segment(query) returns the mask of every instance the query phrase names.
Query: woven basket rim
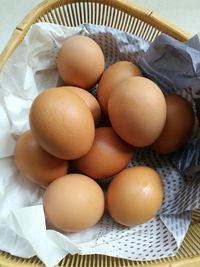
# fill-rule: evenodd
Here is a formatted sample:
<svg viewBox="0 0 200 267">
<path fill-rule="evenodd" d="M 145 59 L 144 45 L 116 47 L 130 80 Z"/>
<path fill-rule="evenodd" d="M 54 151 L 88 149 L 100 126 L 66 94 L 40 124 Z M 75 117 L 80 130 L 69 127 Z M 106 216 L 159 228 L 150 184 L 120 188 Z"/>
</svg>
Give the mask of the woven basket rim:
<svg viewBox="0 0 200 267">
<path fill-rule="evenodd" d="M 13 32 L 5 47 L 0 55 L 0 72 L 4 65 L 10 56 L 25 36 L 27 32 L 33 23 L 35 23 L 40 16 L 49 10 L 53 9 L 53 8 L 64 4 L 68 4 L 80 2 L 89 2 L 94 3 L 105 4 L 109 5 L 126 12 L 126 13 L 136 17 L 150 24 L 151 25 L 157 27 L 161 31 L 181 41 L 185 41 L 189 39 L 191 35 L 175 25 L 168 21 L 152 10 L 144 8 L 144 7 L 137 5 L 130 0 L 45 0 L 39 4 L 34 7 L 24 18 L 16 27 Z"/>
</svg>

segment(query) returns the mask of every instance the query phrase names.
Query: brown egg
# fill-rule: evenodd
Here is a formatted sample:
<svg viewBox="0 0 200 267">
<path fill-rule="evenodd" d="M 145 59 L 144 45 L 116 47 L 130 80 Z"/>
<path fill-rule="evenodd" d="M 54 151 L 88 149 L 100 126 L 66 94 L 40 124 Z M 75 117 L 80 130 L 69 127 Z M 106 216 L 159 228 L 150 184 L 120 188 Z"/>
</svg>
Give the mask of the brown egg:
<svg viewBox="0 0 200 267">
<path fill-rule="evenodd" d="M 143 76 L 139 68 L 134 64 L 130 62 L 126 61 L 120 61 L 118 62 L 113 64 L 106 69 L 101 78 L 99 82 L 98 88 L 97 95 L 98 100 L 105 114 L 107 114 L 108 110 L 108 100 L 112 90 L 121 82 L 133 76 Z"/>
<path fill-rule="evenodd" d="M 120 137 L 128 143 L 134 146 L 139 147 L 144 147 L 149 145 L 153 143 L 158 137 L 163 129 L 165 123 L 166 117 L 166 105 L 164 96 L 161 90 L 155 83 L 148 79 L 143 77 L 132 77 L 124 81 L 119 84 L 112 93 L 109 99 L 108 106 L 109 117 L 113 128 Z"/>
<path fill-rule="evenodd" d="M 33 102 L 30 112 L 30 122 L 32 133 L 40 145 L 49 153 L 59 158 L 70 160 L 81 157 L 89 151 L 93 143 L 95 131 L 94 121 L 91 112 L 81 98 L 75 94 L 62 88 L 51 88 L 40 94 Z"/>
<path fill-rule="evenodd" d="M 77 170 L 93 178 L 98 179 L 106 178 L 111 176 L 117 173 L 126 167 L 129 162 L 133 156 L 133 147 L 124 142 L 113 130 L 111 127 L 102 127 L 96 129 L 95 134 L 95 138 L 92 147 L 88 153 L 82 157 L 74 161 L 74 164 Z"/>
<path fill-rule="evenodd" d="M 64 87 L 63 88 L 71 91 L 78 95 L 85 103 L 91 112 L 93 116 L 96 127 L 97 126 L 101 117 L 101 109 L 99 104 L 95 97 L 90 93 L 85 90 L 78 87 L 68 86 Z"/>
<path fill-rule="evenodd" d="M 58 71 L 61 77 L 66 83 L 68 85 L 72 85 L 86 89 L 89 89 L 95 85 L 98 81 L 104 70 L 105 65 L 105 61 L 103 53 L 99 45 L 95 41 L 88 37 L 79 35 L 75 35 L 66 39 L 62 47 L 59 52 L 58 57 L 57 63 Z"/>
<path fill-rule="evenodd" d="M 42 149 L 36 141 L 33 136 L 30 130 L 23 133 L 19 138 L 16 143 L 15 151 L 14 153 L 16 166 L 25 177 L 34 182 L 41 185 L 47 185 L 57 178 L 64 175 L 68 172 L 68 162 L 57 158 L 51 155 Z"/>
<path fill-rule="evenodd" d="M 145 223 L 155 216 L 158 212 L 162 204 L 163 196 L 163 187 L 161 179 L 158 173 L 152 169 L 148 167 L 142 166 L 139 166 L 126 169 L 121 172 L 113 179 L 108 188 L 107 195 L 107 203 L 109 212 L 112 218 L 117 222 L 123 225 L 128 226 L 133 226 Z"/>
<path fill-rule="evenodd" d="M 84 175 L 78 174 L 69 174 L 55 180 L 54 182 L 50 184 L 46 191 L 44 195 L 44 209 L 47 220 L 53 225 L 59 229 L 68 232 L 76 232 L 90 227 L 94 225 L 99 221 L 103 214 L 104 210 L 104 195 L 102 190 L 98 184 L 92 179 Z"/>
<path fill-rule="evenodd" d="M 182 147 L 187 140 L 191 133 L 194 125 L 195 118 L 192 106 L 187 100 L 182 97 L 178 95 L 172 94 L 165 97 L 167 108 L 167 116 L 165 125 L 163 130 L 161 134 L 154 144 L 152 145 L 152 149 L 162 154 L 167 154 L 173 152 L 178 149 Z"/>
</svg>

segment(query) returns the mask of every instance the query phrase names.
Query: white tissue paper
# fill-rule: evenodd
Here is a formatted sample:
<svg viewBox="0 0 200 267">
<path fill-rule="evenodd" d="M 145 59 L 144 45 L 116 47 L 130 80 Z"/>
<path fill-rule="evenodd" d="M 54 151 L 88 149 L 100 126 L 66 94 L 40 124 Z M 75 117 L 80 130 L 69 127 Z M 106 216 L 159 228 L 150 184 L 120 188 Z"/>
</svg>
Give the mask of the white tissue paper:
<svg viewBox="0 0 200 267">
<path fill-rule="evenodd" d="M 45 23 L 34 24 L 23 41 L 8 60 L 0 74 L 0 138 L 1 142 L 0 151 L 0 201 L 1 205 L 0 220 L 0 249 L 14 255 L 26 258 L 36 255 L 49 267 L 53 266 L 68 254 L 102 254 L 134 260 L 151 260 L 175 255 L 188 229 L 191 219 L 191 204 L 194 196 L 199 198 L 200 190 L 199 184 L 186 185 L 180 173 L 173 165 L 167 157 L 158 157 L 148 150 L 137 150 L 135 162 L 130 162 L 129 166 L 143 164 L 154 167 L 162 177 L 165 189 L 165 196 L 163 205 L 158 216 L 147 223 L 139 226 L 126 228 L 115 223 L 106 212 L 98 224 L 91 228 L 78 233 L 60 233 L 46 226 L 42 203 L 43 189 L 29 181 L 19 173 L 14 163 L 13 154 L 15 143 L 19 135 L 30 127 L 28 119 L 31 103 L 38 94 L 49 87 L 55 87 L 59 85 L 60 81 L 56 67 L 56 59 L 59 48 L 67 37 L 78 33 L 90 36 L 102 47 L 106 60 L 106 67 L 119 60 L 127 60 L 137 63 L 149 46 L 148 42 L 125 33 L 109 28 L 86 24 L 76 28 L 71 28 Z M 200 207 L 200 200 L 195 202 L 195 208 Z M 189 193 L 192 186 L 194 195 Z M 184 194 L 183 200 L 180 195 Z M 189 196 L 191 201 L 187 202 Z"/>
</svg>

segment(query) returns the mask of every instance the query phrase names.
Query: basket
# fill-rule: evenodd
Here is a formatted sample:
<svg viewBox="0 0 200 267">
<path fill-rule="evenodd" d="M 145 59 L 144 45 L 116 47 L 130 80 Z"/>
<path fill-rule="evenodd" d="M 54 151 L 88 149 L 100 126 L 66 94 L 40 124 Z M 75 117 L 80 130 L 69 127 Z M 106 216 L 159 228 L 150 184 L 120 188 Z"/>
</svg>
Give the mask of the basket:
<svg viewBox="0 0 200 267">
<path fill-rule="evenodd" d="M 180 41 L 186 41 L 190 36 L 186 33 L 163 19 L 152 11 L 136 6 L 129 0 L 51 0 L 46 0 L 34 8 L 16 28 L 5 48 L 0 56 L 0 71 L 12 53 L 24 38 L 31 25 L 37 22 L 47 22 L 69 26 L 77 26 L 83 23 L 89 23 L 108 26 L 131 33 L 135 35 L 151 42 L 162 32 L 167 34 L 175 38 Z M 133 261 L 101 255 L 88 255 L 84 256 L 78 255 L 67 255 L 57 266 L 75 267 L 82 266 L 88 267 L 92 266 L 107 267 L 128 267 L 135 266 L 176 267 L 200 267 L 200 210 L 193 211 L 192 223 L 179 251 L 176 256 L 152 261 Z M 13 256 L 1 250 L 0 255 L 0 267 L 17 266 L 43 266 L 42 262 L 36 257 L 25 259 Z"/>
</svg>

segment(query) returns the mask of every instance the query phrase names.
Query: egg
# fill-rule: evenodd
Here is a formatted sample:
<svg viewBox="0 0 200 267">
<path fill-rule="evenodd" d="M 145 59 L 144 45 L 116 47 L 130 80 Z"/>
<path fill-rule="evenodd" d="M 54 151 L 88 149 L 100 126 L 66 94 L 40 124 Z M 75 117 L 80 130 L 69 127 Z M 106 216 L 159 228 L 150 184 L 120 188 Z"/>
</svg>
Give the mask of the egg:
<svg viewBox="0 0 200 267">
<path fill-rule="evenodd" d="M 99 221 L 103 214 L 104 210 L 104 195 L 102 190 L 98 184 L 92 179 L 84 175 L 78 174 L 69 174 L 64 176 L 57 179 L 49 185 L 44 195 L 44 211 L 48 222 L 55 226 L 57 228 L 66 232 L 75 232 L 83 230 L 90 227 L 94 225 Z"/>
<path fill-rule="evenodd" d="M 68 162 L 64 160 L 59 159 L 51 155 L 42 149 L 36 141 L 33 136 L 30 130 L 28 130 L 21 135 L 18 139 L 16 143 L 14 154 L 15 162 L 17 167 L 23 175 L 33 182 L 42 185 L 47 185 L 57 178 L 64 175 L 68 172 Z"/>
<path fill-rule="evenodd" d="M 93 144 L 90 150 L 87 154 L 80 158 L 74 161 L 74 165 L 78 171 L 87 175 L 95 179 L 100 179 L 109 177 L 117 173 L 126 167 L 128 163 L 132 158 L 134 153 L 133 151 L 133 147 L 124 142 L 113 130 L 111 127 L 100 127 L 95 130 L 95 136 Z"/>
<path fill-rule="evenodd" d="M 115 87 L 110 96 L 108 104 L 108 111 L 110 120 L 113 128 L 116 132 L 123 140 L 132 145 L 138 147 L 144 147 L 154 143 L 159 136 L 165 124 L 166 118 L 166 104 L 164 96 L 162 92 L 158 86 L 152 81 L 146 78 L 142 77 L 132 77 L 128 79 L 123 81 L 119 85 Z"/>
<path fill-rule="evenodd" d="M 45 150 L 56 157 L 63 159 L 70 160 L 81 157 L 89 151 L 93 143 L 95 131 L 95 127 L 93 117 L 90 111 L 82 99 L 71 91 L 65 90 L 62 88 L 52 88 L 47 90 L 46 90 L 38 96 L 36 98 L 33 102 L 31 107 L 29 119 L 32 132 L 36 140 L 41 146 Z"/>
<path fill-rule="evenodd" d="M 172 94 L 165 97 L 167 108 L 167 115 L 166 122 L 164 128 L 162 132 L 156 141 L 152 146 L 152 149 L 162 154 L 166 154 L 171 153 L 180 148 L 184 145 L 191 133 L 195 122 L 195 118 L 192 106 L 186 99 L 176 94 Z"/>
<path fill-rule="evenodd" d="M 144 166 L 136 166 L 124 170 L 114 177 L 110 184 L 108 188 L 107 195 L 107 202 L 108 210 L 111 216 L 114 220 L 120 224 L 127 226 L 134 226 L 148 222 L 151 219 L 157 214 L 162 204 L 163 196 L 163 186 L 161 178 L 157 172 L 151 168 Z"/>
<path fill-rule="evenodd" d="M 73 92 L 79 96 L 85 103 L 91 112 L 93 116 L 96 127 L 97 126 L 100 120 L 101 116 L 101 109 L 99 104 L 95 97 L 92 94 L 85 90 L 81 88 L 77 87 L 69 86 L 65 86 L 67 87 L 62 87 Z"/>
<path fill-rule="evenodd" d="M 71 85 L 83 88 L 87 90 L 94 86 L 98 81 L 104 70 L 105 62 L 104 55 L 99 45 L 92 39 L 86 36 L 76 35 L 66 39 L 58 54 L 57 65 L 58 71 L 61 77 L 67 85 Z"/>
<path fill-rule="evenodd" d="M 121 82 L 133 76 L 142 76 L 142 74 L 139 68 L 134 64 L 130 62 L 126 61 L 120 61 L 111 65 L 106 69 L 101 78 L 98 85 L 97 98 L 101 106 L 101 107 L 105 114 L 107 114 L 108 107 L 108 100 L 111 93 L 114 88 Z"/>
</svg>

